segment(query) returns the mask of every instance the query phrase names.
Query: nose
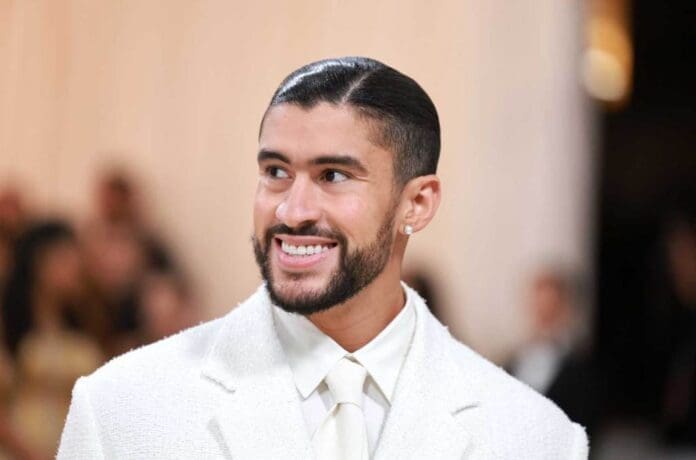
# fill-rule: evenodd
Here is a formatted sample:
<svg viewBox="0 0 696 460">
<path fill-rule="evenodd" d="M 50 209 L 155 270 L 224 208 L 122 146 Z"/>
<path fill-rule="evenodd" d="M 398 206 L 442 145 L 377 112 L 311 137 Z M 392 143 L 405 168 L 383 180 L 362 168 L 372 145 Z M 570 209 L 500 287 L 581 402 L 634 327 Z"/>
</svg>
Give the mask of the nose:
<svg viewBox="0 0 696 460">
<path fill-rule="evenodd" d="M 287 191 L 283 200 L 276 209 L 276 217 L 284 224 L 291 228 L 299 228 L 317 222 L 321 216 L 321 212 L 316 191 L 311 180 L 305 179 L 300 177 L 296 177 L 292 185 Z"/>
</svg>

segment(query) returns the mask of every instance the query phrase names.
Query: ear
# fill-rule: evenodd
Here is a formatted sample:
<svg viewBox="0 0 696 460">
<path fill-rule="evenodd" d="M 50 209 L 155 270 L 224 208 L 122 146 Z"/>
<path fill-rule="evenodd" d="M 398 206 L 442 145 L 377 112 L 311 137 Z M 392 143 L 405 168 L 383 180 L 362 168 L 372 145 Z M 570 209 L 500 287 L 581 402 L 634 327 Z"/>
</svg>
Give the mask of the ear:
<svg viewBox="0 0 696 460">
<path fill-rule="evenodd" d="M 413 179 L 406 184 L 402 192 L 400 219 L 397 223 L 400 233 L 406 234 L 405 226 L 409 224 L 414 232 L 420 231 L 427 226 L 434 216 L 439 206 L 441 197 L 441 186 L 439 178 L 434 174 L 432 175 L 420 176 Z"/>
</svg>

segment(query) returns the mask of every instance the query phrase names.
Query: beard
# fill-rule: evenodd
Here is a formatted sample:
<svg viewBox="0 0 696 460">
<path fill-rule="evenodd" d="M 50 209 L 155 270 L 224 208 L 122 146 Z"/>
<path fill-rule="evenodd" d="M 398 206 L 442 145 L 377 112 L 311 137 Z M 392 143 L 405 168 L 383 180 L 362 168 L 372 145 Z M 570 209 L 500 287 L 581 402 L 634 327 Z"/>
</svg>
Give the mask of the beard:
<svg viewBox="0 0 696 460">
<path fill-rule="evenodd" d="M 252 237 L 255 257 L 268 291 L 271 301 L 279 307 L 288 312 L 310 315 L 343 303 L 350 299 L 371 283 L 384 269 L 390 257 L 393 243 L 392 233 L 394 211 L 386 218 L 378 230 L 375 240 L 366 246 L 349 251 L 346 238 L 342 233 L 335 230 L 322 230 L 313 225 L 293 229 L 283 224 L 269 228 L 264 235 L 263 247 L 256 237 Z M 277 289 L 270 264 L 270 250 L 275 234 L 299 235 L 324 237 L 337 241 L 340 252 L 338 268 L 331 274 L 326 287 L 322 290 L 315 290 L 292 296 L 285 295 Z M 286 274 L 291 280 L 300 281 L 304 275 L 300 274 Z"/>
</svg>

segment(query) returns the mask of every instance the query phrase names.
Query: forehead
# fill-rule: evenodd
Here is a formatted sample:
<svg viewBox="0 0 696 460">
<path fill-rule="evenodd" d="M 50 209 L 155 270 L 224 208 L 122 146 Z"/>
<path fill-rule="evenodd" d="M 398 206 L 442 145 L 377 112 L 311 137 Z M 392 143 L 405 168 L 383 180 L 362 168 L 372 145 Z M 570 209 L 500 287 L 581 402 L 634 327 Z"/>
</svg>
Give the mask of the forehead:
<svg viewBox="0 0 696 460">
<path fill-rule="evenodd" d="M 271 150 L 295 157 L 308 159 L 317 155 L 337 154 L 359 156 L 366 161 L 377 160 L 391 160 L 391 153 L 372 141 L 375 127 L 366 119 L 358 115 L 351 107 L 344 105 L 336 105 L 323 102 L 307 109 L 294 104 L 280 104 L 269 109 L 264 120 L 259 139 L 259 150 Z"/>
</svg>

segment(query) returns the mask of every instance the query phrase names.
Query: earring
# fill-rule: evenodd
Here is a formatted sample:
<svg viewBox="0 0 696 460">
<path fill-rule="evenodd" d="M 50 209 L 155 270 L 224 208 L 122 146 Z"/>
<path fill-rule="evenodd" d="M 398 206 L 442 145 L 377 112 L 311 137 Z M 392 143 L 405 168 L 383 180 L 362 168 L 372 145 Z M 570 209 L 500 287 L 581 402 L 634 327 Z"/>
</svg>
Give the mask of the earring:
<svg viewBox="0 0 696 460">
<path fill-rule="evenodd" d="M 412 235 L 414 231 L 413 227 L 409 224 L 405 224 L 407 225 L 404 225 L 404 233 L 407 235 Z"/>
</svg>

